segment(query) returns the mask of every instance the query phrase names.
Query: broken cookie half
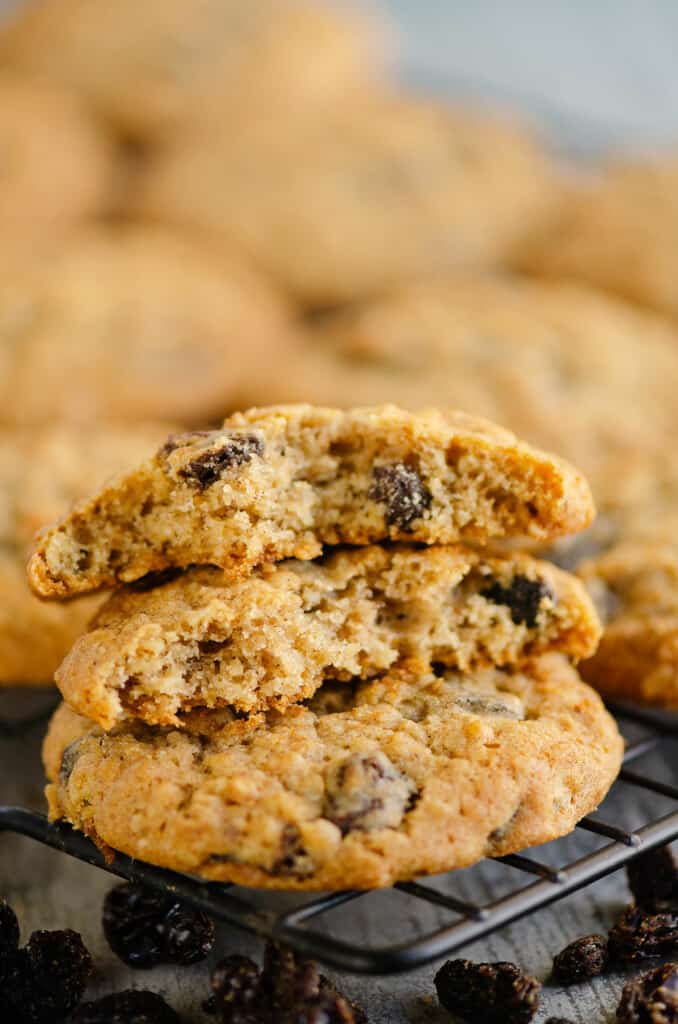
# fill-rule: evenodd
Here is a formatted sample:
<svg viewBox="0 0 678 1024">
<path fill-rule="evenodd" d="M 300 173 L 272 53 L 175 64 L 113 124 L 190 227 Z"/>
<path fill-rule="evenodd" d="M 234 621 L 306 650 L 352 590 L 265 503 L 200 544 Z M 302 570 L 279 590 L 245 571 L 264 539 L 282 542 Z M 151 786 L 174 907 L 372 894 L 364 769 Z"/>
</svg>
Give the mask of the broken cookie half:
<svg viewBox="0 0 678 1024">
<path fill-rule="evenodd" d="M 576 660 L 592 655 L 601 633 L 596 612 L 582 583 L 554 566 L 519 553 L 498 557 L 462 546 L 430 547 L 395 545 L 333 550 L 314 562 L 289 560 L 257 569 L 247 577 L 233 578 L 216 567 L 196 567 L 151 575 L 116 591 L 96 616 L 88 632 L 77 641 L 55 676 L 68 705 L 108 729 L 125 719 L 137 718 L 151 724 L 180 725 L 184 715 L 194 709 L 230 707 L 241 714 L 273 707 L 281 710 L 314 694 L 327 678 L 349 682 L 379 674 L 404 657 L 416 657 L 427 663 L 469 671 L 487 665 L 518 664 L 537 654 L 558 650 Z"/>
<path fill-rule="evenodd" d="M 553 538 L 585 528 L 595 513 L 589 487 L 580 473 L 557 457 L 542 453 L 486 421 L 455 412 L 424 411 L 414 414 L 389 406 L 343 411 L 299 405 L 251 410 L 228 418 L 221 429 L 172 436 L 154 457 L 105 486 L 40 537 L 29 565 L 29 580 L 38 596 L 64 598 L 173 567 L 210 564 L 242 576 L 258 565 L 287 558 L 306 560 L 318 557 L 326 545 L 407 541 L 438 545 L 506 537 Z"/>
</svg>

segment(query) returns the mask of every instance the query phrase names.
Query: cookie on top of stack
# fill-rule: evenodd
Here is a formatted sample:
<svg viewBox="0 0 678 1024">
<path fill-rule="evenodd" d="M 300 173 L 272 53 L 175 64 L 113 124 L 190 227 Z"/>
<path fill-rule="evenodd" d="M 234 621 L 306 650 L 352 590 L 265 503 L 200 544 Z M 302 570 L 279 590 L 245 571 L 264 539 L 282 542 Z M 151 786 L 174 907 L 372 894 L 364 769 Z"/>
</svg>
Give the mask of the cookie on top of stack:
<svg viewBox="0 0 678 1024">
<path fill-rule="evenodd" d="M 518 441 L 510 432 L 460 412 L 403 412 L 393 405 L 341 411 L 303 405 L 257 409 L 231 416 L 220 429 L 171 436 L 153 458 L 113 481 L 40 536 L 28 567 L 31 584 L 42 598 L 63 599 L 105 587 L 117 588 L 56 674 L 66 701 L 53 718 L 44 749 L 52 818 L 65 817 L 100 843 L 152 862 L 212 878 L 265 887 L 309 889 L 376 886 L 461 866 L 563 835 L 601 800 L 619 770 L 622 742 L 598 695 L 579 679 L 572 662 L 593 652 L 600 633 L 595 610 L 582 585 L 567 573 L 520 553 L 492 554 L 484 545 L 499 538 L 553 538 L 585 528 L 595 513 L 586 480 L 570 465 Z"/>
</svg>

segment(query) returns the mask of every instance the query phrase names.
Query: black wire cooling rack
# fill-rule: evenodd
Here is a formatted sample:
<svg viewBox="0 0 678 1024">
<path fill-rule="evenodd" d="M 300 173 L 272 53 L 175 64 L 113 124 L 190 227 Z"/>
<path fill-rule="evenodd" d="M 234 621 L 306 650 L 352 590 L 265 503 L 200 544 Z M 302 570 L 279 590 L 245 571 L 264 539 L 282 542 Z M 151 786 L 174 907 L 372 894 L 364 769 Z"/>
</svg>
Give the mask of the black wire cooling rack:
<svg viewBox="0 0 678 1024">
<path fill-rule="evenodd" d="M 217 919 L 265 938 L 275 939 L 336 969 L 365 974 L 387 974 L 413 969 L 450 953 L 617 870 L 640 852 L 678 839 L 678 809 L 648 821 L 633 830 L 625 830 L 604 817 L 586 816 L 576 829 L 611 841 L 600 848 L 555 866 L 522 854 L 496 858 L 517 871 L 518 885 L 499 898 L 486 902 L 472 902 L 436 888 L 434 883 L 399 883 L 394 889 L 421 902 L 450 912 L 450 921 L 427 930 L 422 927 L 412 939 L 373 947 L 352 935 L 349 941 L 332 935 L 331 913 L 351 902 L 366 898 L 369 894 L 358 891 L 335 892 L 299 899 L 293 906 L 279 910 L 280 901 L 261 893 L 222 883 L 213 883 L 158 868 L 117 853 L 111 861 L 89 840 L 64 822 L 50 824 L 44 815 L 21 807 L 0 806 L 0 831 L 18 833 L 127 880 L 167 890 Z M 616 794 L 622 787 L 632 787 L 650 797 L 660 796 L 678 802 L 678 787 L 627 766 L 678 738 L 678 723 L 652 712 L 624 706 L 613 708 L 623 732 L 641 725 L 646 734 L 627 745 L 623 768 L 613 790 Z M 46 712 L 18 722 L 0 723 L 0 738 L 18 735 L 46 717 Z M 565 839 L 549 844 L 556 852 Z"/>
</svg>

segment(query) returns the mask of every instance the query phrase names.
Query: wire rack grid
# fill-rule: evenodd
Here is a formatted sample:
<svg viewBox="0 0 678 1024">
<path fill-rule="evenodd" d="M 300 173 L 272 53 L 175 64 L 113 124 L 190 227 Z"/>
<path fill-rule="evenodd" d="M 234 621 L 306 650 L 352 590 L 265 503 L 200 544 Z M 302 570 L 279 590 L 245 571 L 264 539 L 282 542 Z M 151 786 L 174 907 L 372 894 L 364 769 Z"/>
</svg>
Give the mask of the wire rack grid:
<svg viewBox="0 0 678 1024">
<path fill-rule="evenodd" d="M 353 934 L 350 939 L 334 936 L 328 925 L 334 910 L 368 895 L 358 890 L 320 894 L 283 910 L 257 892 L 226 884 L 209 882 L 156 867 L 120 854 L 109 859 L 87 838 L 64 822 L 49 823 L 44 815 L 22 807 L 0 805 L 0 831 L 18 833 L 122 878 L 169 891 L 216 919 L 264 938 L 271 938 L 336 969 L 363 974 L 389 974 L 413 969 L 442 957 L 617 870 L 640 852 L 678 839 L 678 809 L 653 819 L 630 831 L 602 817 L 590 815 L 578 823 L 577 830 L 610 840 L 601 847 L 584 855 L 555 866 L 522 854 L 497 858 L 516 871 L 517 884 L 501 897 L 485 902 L 463 899 L 428 882 L 399 883 L 394 888 L 418 901 L 449 911 L 450 921 L 429 929 L 422 928 L 412 939 L 374 947 Z M 648 735 L 627 745 L 623 767 L 615 787 L 629 787 L 678 802 L 678 787 L 628 767 L 643 756 L 678 739 L 678 724 L 651 712 L 625 706 L 614 709 L 623 732 L 628 725 L 643 725 Z M 20 722 L 0 723 L 0 737 L 13 737 L 44 719 L 44 713 Z"/>
</svg>

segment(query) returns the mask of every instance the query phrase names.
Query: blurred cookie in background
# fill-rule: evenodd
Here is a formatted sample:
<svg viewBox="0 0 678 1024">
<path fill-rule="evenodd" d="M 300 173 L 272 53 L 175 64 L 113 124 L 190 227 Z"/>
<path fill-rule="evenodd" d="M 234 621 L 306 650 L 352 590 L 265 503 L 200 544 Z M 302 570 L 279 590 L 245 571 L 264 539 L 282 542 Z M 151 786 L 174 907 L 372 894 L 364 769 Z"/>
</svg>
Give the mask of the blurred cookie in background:
<svg viewBox="0 0 678 1024">
<path fill-rule="evenodd" d="M 678 547 L 674 536 L 673 543 L 661 543 L 660 539 L 641 542 L 626 539 L 582 564 L 578 572 L 593 596 L 605 628 L 597 653 L 581 665 L 582 675 L 602 692 L 612 697 L 640 701 L 678 709 Z"/>
<path fill-rule="evenodd" d="M 342 100 L 352 89 L 369 84 L 380 48 L 376 26 L 359 14 L 314 0 L 148 0 L 26 0 L 7 18 L 0 39 L 0 66 L 15 67 L 73 89 L 122 134 L 152 140 L 198 120 L 228 120 L 275 112 L 277 116 L 293 116 L 298 108 L 319 107 Z"/>
<path fill-rule="evenodd" d="M 114 173 L 109 145 L 77 99 L 66 93 L 6 74 L 0 74 L 0 268 L 14 265 L 17 260 L 30 259 L 35 250 L 43 248 L 82 221 L 104 215 L 110 205 L 114 181 Z"/>
<path fill-rule="evenodd" d="M 544 231 L 539 231 L 518 252 L 517 263 L 529 271 L 542 276 L 579 279 L 671 316 L 678 317 L 678 153 L 649 160 L 614 163 L 593 180 L 572 190 L 564 200 L 556 218 Z"/>
<path fill-rule="evenodd" d="M 627 505 L 637 501 L 631 493 L 635 473 L 641 474 L 637 487 L 647 484 L 647 453 L 661 449 L 678 431 L 678 333 L 665 320 L 582 286 L 531 281 L 510 276 L 456 276 L 395 288 L 381 297 L 314 318 L 295 358 L 257 375 L 252 387 L 263 402 L 305 401 L 344 406 L 392 401 L 407 408 L 458 407 L 503 423 L 533 443 L 569 458 L 590 477 L 598 501 L 624 490 Z"/>
<path fill-rule="evenodd" d="M 166 435 L 169 428 L 166 424 L 119 427 L 95 426 L 86 431 L 61 426 L 39 430 L 0 430 L 0 685 L 45 685 L 51 683 L 54 671 L 103 600 L 97 595 L 58 605 L 41 602 L 30 592 L 26 578 L 25 566 L 34 532 L 66 512 L 73 502 L 101 484 L 110 476 L 151 453 Z"/>
<path fill-rule="evenodd" d="M 25 425 L 55 421 L 86 422 L 167 419 L 193 424 L 221 417 L 240 403 L 244 372 L 251 376 L 266 361 L 283 359 L 294 329 L 287 304 L 262 277 L 239 261 L 160 229 L 130 226 L 99 228 L 79 234 L 51 259 L 40 261 L 29 270 L 0 273 L 0 423 Z"/>
<path fill-rule="evenodd" d="M 197 132 L 169 149 L 150 165 L 136 211 L 154 220 L 172 222 L 242 247 L 256 263 L 306 306 L 321 307 L 353 300 L 395 283 L 456 268 L 500 265 L 519 237 L 549 214 L 558 192 L 546 155 L 522 126 L 486 112 L 469 112 L 395 96 L 365 94 L 320 117 L 300 117 L 293 121 L 257 118 L 222 131 Z"/>
</svg>

